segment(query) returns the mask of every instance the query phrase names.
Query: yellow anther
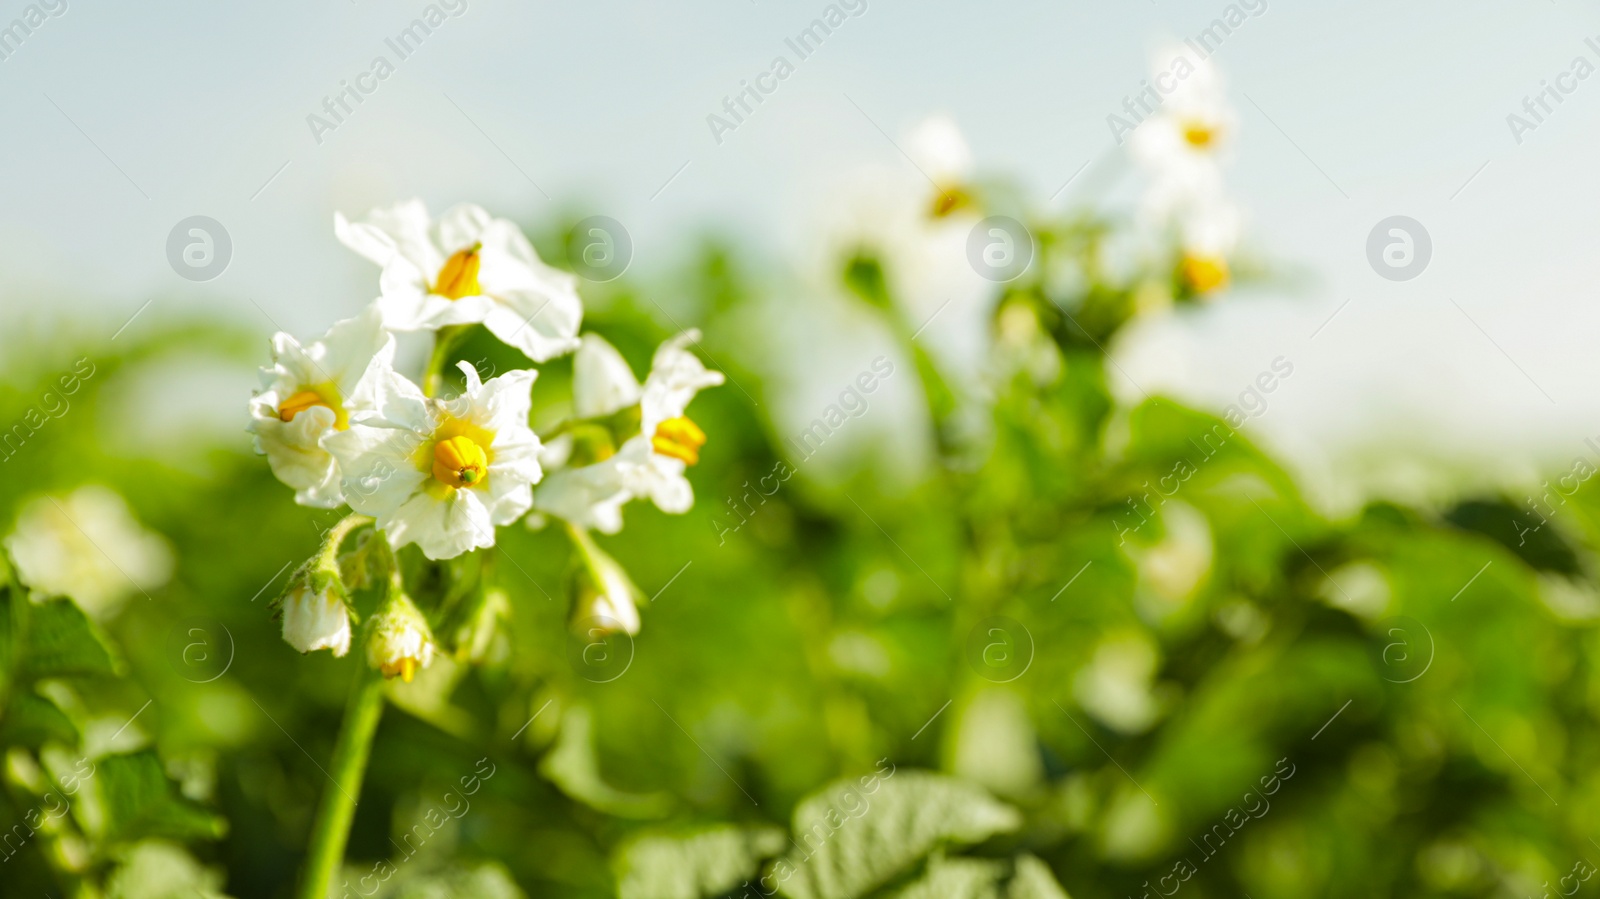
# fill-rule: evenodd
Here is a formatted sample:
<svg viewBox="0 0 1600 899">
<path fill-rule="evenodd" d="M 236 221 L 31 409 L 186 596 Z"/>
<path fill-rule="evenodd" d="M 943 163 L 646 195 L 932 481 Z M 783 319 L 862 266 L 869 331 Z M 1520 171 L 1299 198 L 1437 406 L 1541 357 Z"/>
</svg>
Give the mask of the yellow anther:
<svg viewBox="0 0 1600 899">
<path fill-rule="evenodd" d="M 452 488 L 471 487 L 481 483 L 487 474 L 488 461 L 485 451 L 468 436 L 456 436 L 439 442 L 434 446 L 432 472 L 434 479 Z"/>
<path fill-rule="evenodd" d="M 403 657 L 391 663 L 385 663 L 380 668 L 381 674 L 386 678 L 401 677 L 404 682 L 411 683 L 419 666 L 417 659 L 409 657 Z"/>
<path fill-rule="evenodd" d="M 1184 125 L 1183 136 L 1187 143 L 1198 149 L 1206 149 L 1214 142 L 1217 136 L 1217 130 L 1205 123 L 1197 121 L 1190 121 Z"/>
<path fill-rule="evenodd" d="M 480 261 L 478 252 L 480 245 L 475 245 L 470 248 L 458 251 L 451 256 L 440 269 L 433 292 L 453 301 L 463 297 L 480 295 L 482 290 L 478 280 Z"/>
<path fill-rule="evenodd" d="M 1227 261 L 1220 256 L 1184 256 L 1180 266 L 1180 276 L 1185 284 L 1196 293 L 1208 293 L 1226 286 L 1231 278 Z"/>
<path fill-rule="evenodd" d="M 341 431 L 348 427 L 348 416 L 336 399 L 337 392 L 330 389 L 303 389 L 293 394 L 281 402 L 278 409 L 278 418 L 284 422 L 291 422 L 298 414 L 311 408 L 319 406 L 330 409 L 335 415 L 335 427 Z"/>
<path fill-rule="evenodd" d="M 706 443 L 706 435 L 693 421 L 686 417 L 681 416 L 663 421 L 658 426 L 651 440 L 652 447 L 656 453 L 683 461 L 690 466 L 698 463 L 698 450 Z"/>
<path fill-rule="evenodd" d="M 932 218 L 943 218 L 963 209 L 974 206 L 975 201 L 971 194 L 959 185 L 954 185 L 940 188 L 931 205 L 929 213 Z"/>
</svg>

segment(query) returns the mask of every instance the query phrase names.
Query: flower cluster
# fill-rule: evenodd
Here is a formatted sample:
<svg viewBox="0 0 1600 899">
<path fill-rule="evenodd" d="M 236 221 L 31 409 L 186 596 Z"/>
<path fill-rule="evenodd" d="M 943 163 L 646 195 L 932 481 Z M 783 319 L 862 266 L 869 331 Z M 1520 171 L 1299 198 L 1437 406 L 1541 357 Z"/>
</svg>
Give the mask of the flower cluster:
<svg viewBox="0 0 1600 899">
<path fill-rule="evenodd" d="M 573 536 L 586 573 L 603 557 L 623 582 L 627 575 L 588 538 L 587 528 L 611 534 L 622 528 L 621 506 L 645 498 L 667 513 L 682 514 L 694 499 L 685 473 L 708 438 L 684 411 L 698 391 L 724 381 L 688 351 L 699 335 L 691 330 L 662 344 L 642 385 L 619 353 L 598 334 L 579 334 L 583 311 L 575 276 L 544 264 L 519 228 L 473 205 L 460 205 L 433 221 L 420 200 L 372 211 L 362 222 L 336 215 L 335 234 L 346 246 L 380 266 L 379 297 L 356 317 L 336 323 L 323 338 L 306 346 L 283 332 L 272 338 L 273 363 L 261 370 L 262 387 L 249 402 L 255 446 L 301 504 L 325 509 L 348 505 L 353 514 L 330 532 L 322 551 L 299 570 L 280 602 L 286 642 L 303 652 L 326 648 L 341 656 L 349 650 L 353 616 L 346 582 L 365 579 L 370 565 L 386 566 L 389 588 L 368 628 L 367 658 L 387 676 L 408 679 L 431 661 L 435 647 L 427 616 L 404 592 L 393 552 L 413 543 L 428 560 L 447 560 L 495 545 L 496 529 L 532 515 L 530 524 L 561 518 Z M 571 417 L 541 439 L 530 426 L 531 390 L 538 372 L 530 366 L 484 380 L 470 363 L 460 362 L 466 388 L 454 397 L 437 397 L 448 355 L 467 329 L 479 325 L 538 364 L 575 351 Z M 436 347 L 419 384 L 395 368 L 395 332 L 432 332 Z M 606 590 L 618 629 L 638 630 L 631 589 L 613 586 Z M 380 539 L 362 541 L 355 576 L 341 574 L 352 560 L 339 554 L 344 538 L 369 525 Z"/>
<path fill-rule="evenodd" d="M 1131 151 L 1152 179 L 1145 197 L 1145 212 L 1153 221 L 1175 231 L 1179 247 L 1176 275 L 1181 291 L 1200 297 L 1224 288 L 1230 281 L 1229 258 L 1239 244 L 1240 211 L 1227 197 L 1221 173 L 1221 163 L 1232 144 L 1238 119 L 1226 100 L 1222 77 L 1208 59 L 1197 58 L 1193 49 L 1180 43 L 1158 53 L 1153 80 L 1165 78 L 1174 85 L 1157 111 L 1140 124 L 1132 136 Z"/>
</svg>

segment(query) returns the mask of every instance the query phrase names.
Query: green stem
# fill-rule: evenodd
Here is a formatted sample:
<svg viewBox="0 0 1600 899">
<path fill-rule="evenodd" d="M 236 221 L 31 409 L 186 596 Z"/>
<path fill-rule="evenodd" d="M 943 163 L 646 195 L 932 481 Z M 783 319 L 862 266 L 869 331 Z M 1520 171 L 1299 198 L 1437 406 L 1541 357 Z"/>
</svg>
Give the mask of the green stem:
<svg viewBox="0 0 1600 899">
<path fill-rule="evenodd" d="M 595 584 L 603 584 L 603 575 L 595 558 L 595 553 L 601 552 L 592 538 L 585 529 L 563 520 L 567 533 L 575 548 L 579 550 L 579 558 Z"/>
<path fill-rule="evenodd" d="M 936 445 L 942 457 L 948 458 L 956 452 L 949 429 L 950 419 L 956 408 L 956 397 L 932 356 L 921 344 L 916 343 L 916 338 L 910 325 L 897 309 L 889 309 L 886 316 L 892 331 L 903 348 L 912 358 L 919 385 L 929 412 Z"/>
<path fill-rule="evenodd" d="M 317 565 L 337 572 L 338 554 L 341 546 L 351 533 L 363 526 L 373 523 L 373 519 L 368 516 L 352 513 L 339 521 L 328 530 L 323 547 L 317 559 Z"/>
<path fill-rule="evenodd" d="M 442 374 L 451 352 L 458 345 L 468 329 L 468 325 L 442 326 L 436 333 L 432 352 L 423 375 L 422 387 L 425 395 L 431 397 L 436 396 L 442 382 Z"/>
<path fill-rule="evenodd" d="M 330 886 L 343 859 L 348 837 L 373 740 L 383 709 L 383 679 L 377 670 L 360 660 L 328 773 L 333 781 L 332 788 L 324 790 L 314 823 L 299 898 L 304 899 L 328 899 Z"/>
</svg>

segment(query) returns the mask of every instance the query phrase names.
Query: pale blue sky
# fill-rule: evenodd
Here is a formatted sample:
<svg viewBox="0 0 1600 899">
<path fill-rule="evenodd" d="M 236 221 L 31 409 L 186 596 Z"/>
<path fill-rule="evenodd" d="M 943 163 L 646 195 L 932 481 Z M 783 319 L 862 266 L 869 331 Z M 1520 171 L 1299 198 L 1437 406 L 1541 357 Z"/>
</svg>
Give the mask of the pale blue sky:
<svg viewBox="0 0 1600 899">
<path fill-rule="evenodd" d="M 418 194 L 438 208 L 468 198 L 525 221 L 569 208 L 611 215 L 631 230 L 641 272 L 667 269 L 701 225 L 736 227 L 775 259 L 799 246 L 823 188 L 860 166 L 904 164 L 874 123 L 896 136 L 929 112 L 948 111 L 966 129 L 981 168 L 1014 173 L 1045 201 L 1076 168 L 1113 146 L 1105 118 L 1146 75 L 1147 53 L 1160 38 L 1192 36 L 1228 5 L 1198 0 L 1054 3 L 870 0 L 718 146 L 705 119 L 827 5 L 819 2 L 551 3 L 468 0 L 319 145 L 305 121 L 343 81 L 355 79 L 427 3 L 369 0 L 246 4 L 67 2 L 0 65 L 0 306 L 0 323 L 42 313 L 113 331 L 151 297 L 150 321 L 191 308 L 223 308 L 266 334 L 274 324 L 310 337 L 371 299 L 374 273 L 331 239 L 331 215 Z M 1153 328 L 1126 348 L 1129 370 L 1144 387 L 1180 390 L 1220 406 L 1278 354 L 1293 358 L 1297 372 L 1253 429 L 1294 453 L 1306 471 L 1367 472 L 1375 457 L 1498 478 L 1530 459 L 1568 461 L 1600 427 L 1594 305 L 1599 186 L 1592 148 L 1600 131 L 1600 77 L 1587 80 L 1518 146 L 1504 117 L 1584 53 L 1600 13 L 1575 1 L 1504 3 L 1271 1 L 1216 52 L 1241 116 L 1241 142 L 1228 178 L 1250 215 L 1247 241 L 1262 254 L 1305 273 L 1304 285 L 1260 292 L 1189 320 Z M 196 286 L 173 275 L 163 249 L 174 222 L 197 213 L 220 219 L 233 235 L 234 258 L 222 278 Z M 1435 258 L 1421 279 L 1398 284 L 1376 278 L 1365 259 L 1366 232 L 1394 213 L 1418 218 L 1432 232 Z M 0 29 L 29 5 L 0 0 Z"/>
</svg>

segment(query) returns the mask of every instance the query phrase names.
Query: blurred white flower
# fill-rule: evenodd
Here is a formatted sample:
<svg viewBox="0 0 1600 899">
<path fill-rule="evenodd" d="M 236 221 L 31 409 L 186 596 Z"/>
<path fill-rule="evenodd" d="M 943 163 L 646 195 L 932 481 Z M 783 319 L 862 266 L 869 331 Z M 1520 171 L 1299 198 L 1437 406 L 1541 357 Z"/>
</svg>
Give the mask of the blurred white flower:
<svg viewBox="0 0 1600 899">
<path fill-rule="evenodd" d="M 574 416 L 587 421 L 614 416 L 637 405 L 638 432 L 622 435 L 623 441 L 614 451 L 603 441 L 587 450 L 600 457 L 591 463 L 554 470 L 535 494 L 535 507 L 579 526 L 613 534 L 622 527 L 620 507 L 629 500 L 647 498 L 668 514 L 683 514 L 693 505 L 693 493 L 684 471 L 696 462 L 707 435 L 683 413 L 698 391 L 725 382 L 722 373 L 708 369 L 686 347 L 699 339 L 699 333 L 692 329 L 663 343 L 653 357 L 651 371 L 642 386 L 615 348 L 597 335 L 585 335 L 574 361 Z"/>
<path fill-rule="evenodd" d="M 1097 644 L 1089 662 L 1074 678 L 1074 696 L 1083 709 L 1109 727 L 1123 733 L 1131 734 L 1146 731 L 1160 716 L 1165 705 L 1157 697 L 1153 684 L 1159 661 L 1158 650 L 1154 642 L 1140 632 L 1128 631 L 1107 636 Z"/>
<path fill-rule="evenodd" d="M 335 657 L 343 657 L 348 651 L 351 638 L 350 614 L 343 600 L 332 591 L 317 592 L 308 584 L 302 584 L 289 592 L 282 602 L 283 639 L 302 654 L 321 649 L 330 649 Z"/>
<path fill-rule="evenodd" d="M 1205 515 L 1186 503 L 1171 499 L 1161 507 L 1161 521 L 1164 531 L 1164 537 L 1151 547 L 1134 550 L 1141 584 L 1164 607 L 1154 611 L 1161 612 L 1188 601 L 1210 571 L 1213 559 L 1213 543 L 1210 528 Z"/>
<path fill-rule="evenodd" d="M 159 588 L 169 580 L 175 562 L 167 539 L 140 526 L 120 494 L 100 485 L 85 485 L 64 496 L 38 495 L 22 503 L 13 533 L 4 540 L 22 581 L 41 594 L 68 596 L 94 618 L 111 616 L 130 595 Z"/>
<path fill-rule="evenodd" d="M 337 322 L 321 340 L 304 347 L 291 335 L 280 332 L 273 337 L 273 365 L 259 370 L 263 389 L 250 399 L 250 411 L 255 450 L 266 455 L 276 477 L 295 490 L 298 504 L 332 509 L 343 502 L 336 460 L 320 445 L 323 436 L 348 428 L 352 418 L 376 409 L 377 401 L 371 389 L 380 369 L 389 368 L 394 354 L 394 338 L 384 330 L 377 305 L 371 305 L 356 317 Z"/>
<path fill-rule="evenodd" d="M 390 369 L 382 372 L 383 414 L 326 437 L 325 446 L 338 459 L 344 478 L 346 499 L 354 510 L 373 517 L 394 548 L 415 542 L 429 559 L 445 559 L 494 544 L 494 527 L 516 521 L 532 504 L 532 484 L 540 480 L 539 439 L 528 426 L 533 370 L 516 370 L 483 383 L 470 363 L 460 362 L 467 389 L 449 402 L 424 397 L 417 386 Z"/>
<path fill-rule="evenodd" d="M 842 269 L 867 259 L 879 265 L 887 295 L 913 329 L 926 328 L 919 341 L 932 348 L 951 369 L 953 387 L 977 384 L 987 351 L 990 320 L 998 285 L 979 274 L 968 254 L 969 239 L 984 215 L 980 200 L 973 190 L 973 154 L 954 120 L 941 113 L 915 124 L 901 143 L 914 165 L 854 172 L 822 206 L 817 230 L 820 238 L 807 265 L 822 289 L 836 289 Z"/>
<path fill-rule="evenodd" d="M 1156 52 L 1154 78 L 1170 78 L 1174 88 L 1165 94 L 1162 105 L 1133 132 L 1130 152 L 1152 177 L 1143 201 L 1146 216 L 1159 226 L 1174 228 L 1181 249 L 1178 276 L 1195 294 L 1209 294 L 1226 286 L 1231 278 L 1228 260 L 1238 244 L 1239 212 L 1224 190 L 1220 164 L 1236 130 L 1237 116 L 1226 100 L 1222 77 L 1208 60 L 1196 60 L 1192 52 L 1179 43 Z"/>
<path fill-rule="evenodd" d="M 910 131 L 906 141 L 907 153 L 919 170 L 933 182 L 934 196 L 932 203 L 925 206 L 932 218 L 942 218 L 960 210 L 971 210 L 973 199 L 967 185 L 973 170 L 973 156 L 964 136 L 952 117 L 942 114 L 935 114 L 924 119 Z"/>
<path fill-rule="evenodd" d="M 1389 582 L 1381 568 L 1371 562 L 1359 561 L 1345 564 L 1328 573 L 1316 590 L 1317 597 L 1330 606 L 1369 620 L 1375 620 L 1382 616 L 1389 607 L 1392 593 Z"/>
<path fill-rule="evenodd" d="M 403 594 L 397 594 L 377 613 L 367 645 L 368 663 L 386 678 L 400 677 L 407 683 L 411 682 L 417 671 L 428 667 L 432 662 L 436 648 L 434 638 L 425 618 L 410 599 Z"/>
<path fill-rule="evenodd" d="M 1155 183 L 1147 200 L 1153 204 L 1151 211 L 1161 215 L 1184 204 L 1193 195 L 1220 191 L 1220 159 L 1229 146 L 1238 118 L 1226 100 L 1222 76 L 1208 60 L 1197 60 L 1192 51 L 1178 43 L 1157 51 L 1153 79 L 1172 78 L 1173 90 L 1166 92 L 1161 106 L 1135 129 L 1130 147 L 1135 159 L 1150 173 Z"/>
<path fill-rule="evenodd" d="M 946 736 L 945 751 L 948 770 L 960 777 L 977 782 L 999 795 L 1009 797 L 1036 795 L 1044 778 L 1044 767 L 1038 747 L 1038 738 L 1023 697 L 1009 687 L 994 685 L 980 688 L 958 706 L 951 736 Z"/>
<path fill-rule="evenodd" d="M 1568 577 L 1564 575 L 1542 572 L 1538 577 L 1537 594 L 1547 608 L 1559 619 L 1565 622 L 1592 622 L 1600 618 L 1600 595 L 1586 579 Z"/>
<path fill-rule="evenodd" d="M 543 263 L 521 230 L 509 220 L 491 218 L 483 208 L 467 203 L 451 208 L 434 224 L 420 199 L 372 210 L 364 221 L 352 222 L 336 213 L 335 230 L 340 242 L 382 267 L 379 304 L 386 327 L 398 331 L 434 330 L 444 326 L 483 323 L 498 339 L 540 362 L 574 350 L 583 311 L 574 276 Z"/>
</svg>

